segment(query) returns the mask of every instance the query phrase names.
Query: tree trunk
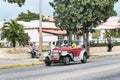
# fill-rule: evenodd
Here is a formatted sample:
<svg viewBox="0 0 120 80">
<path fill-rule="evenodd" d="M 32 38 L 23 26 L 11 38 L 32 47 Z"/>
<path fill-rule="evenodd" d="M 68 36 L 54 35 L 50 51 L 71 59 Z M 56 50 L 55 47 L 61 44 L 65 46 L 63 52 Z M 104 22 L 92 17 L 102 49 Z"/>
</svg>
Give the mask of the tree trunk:
<svg viewBox="0 0 120 80">
<path fill-rule="evenodd" d="M 90 45 L 89 40 L 89 33 L 87 31 L 86 36 L 86 45 L 87 45 L 86 49 L 88 54 L 89 54 Z"/>
<path fill-rule="evenodd" d="M 13 43 L 13 47 L 16 47 L 16 42 L 15 41 L 11 42 Z"/>
<path fill-rule="evenodd" d="M 87 29 L 86 31 L 85 27 L 82 32 L 83 36 L 83 45 L 84 45 L 87 52 L 89 54 L 90 45 L 89 44 L 89 33 Z"/>
</svg>

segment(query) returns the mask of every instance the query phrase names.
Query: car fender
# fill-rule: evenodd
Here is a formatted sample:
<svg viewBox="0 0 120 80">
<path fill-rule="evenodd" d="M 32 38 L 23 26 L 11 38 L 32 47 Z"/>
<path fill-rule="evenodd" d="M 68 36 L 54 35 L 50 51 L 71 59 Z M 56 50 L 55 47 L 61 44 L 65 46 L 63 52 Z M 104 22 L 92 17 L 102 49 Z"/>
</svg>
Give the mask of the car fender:
<svg viewBox="0 0 120 80">
<path fill-rule="evenodd" d="M 62 52 L 62 54 L 60 55 L 65 56 L 69 54 L 70 53 L 66 52 Z"/>
<path fill-rule="evenodd" d="M 82 50 L 80 53 L 80 59 L 83 60 L 83 56 L 86 52 L 86 50 Z"/>
<path fill-rule="evenodd" d="M 49 54 L 45 55 L 44 54 L 43 60 L 45 60 L 45 58 L 49 58 L 51 61 L 51 58 Z"/>
<path fill-rule="evenodd" d="M 64 57 L 69 56 L 72 61 L 74 59 L 73 54 L 72 52 L 63 52 L 61 56 L 62 57 Z"/>
</svg>

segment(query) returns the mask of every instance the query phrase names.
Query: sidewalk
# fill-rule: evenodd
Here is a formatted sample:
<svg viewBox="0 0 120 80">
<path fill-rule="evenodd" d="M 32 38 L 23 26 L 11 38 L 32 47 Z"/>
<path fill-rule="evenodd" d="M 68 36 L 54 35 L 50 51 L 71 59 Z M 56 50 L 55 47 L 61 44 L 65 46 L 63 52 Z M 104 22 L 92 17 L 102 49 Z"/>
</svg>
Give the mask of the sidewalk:
<svg viewBox="0 0 120 80">
<path fill-rule="evenodd" d="M 36 65 L 43 65 L 44 63 L 42 60 L 41 62 L 39 58 L 32 58 L 30 59 L 11 59 L 13 60 L 9 59 L 4 59 L 6 60 L 0 59 L 0 69 L 14 68 L 19 67 L 31 66 Z M 120 55 L 120 51 L 111 51 L 113 52 L 108 52 L 94 53 L 90 54 L 90 58 L 95 58 L 107 56 Z"/>
<path fill-rule="evenodd" d="M 107 55 L 105 56 L 109 55 L 107 56 L 111 55 L 115 55 L 120 54 L 120 51 L 113 51 L 109 52 L 104 52 L 96 53 L 92 53 L 91 56 L 104 56 Z"/>
<path fill-rule="evenodd" d="M 111 56 L 120 55 L 120 51 L 113 51 L 109 52 L 104 52 L 94 53 L 90 54 L 90 58 L 96 58 L 100 57 Z"/>
</svg>

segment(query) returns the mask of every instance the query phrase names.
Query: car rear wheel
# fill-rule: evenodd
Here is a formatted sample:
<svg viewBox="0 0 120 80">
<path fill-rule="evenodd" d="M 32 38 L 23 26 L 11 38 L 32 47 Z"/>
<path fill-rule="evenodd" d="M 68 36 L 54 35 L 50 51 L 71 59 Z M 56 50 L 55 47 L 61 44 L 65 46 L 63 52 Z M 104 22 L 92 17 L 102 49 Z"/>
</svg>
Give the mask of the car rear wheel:
<svg viewBox="0 0 120 80">
<path fill-rule="evenodd" d="M 83 58 L 83 60 L 81 60 L 82 63 L 86 63 L 87 61 L 87 57 L 84 53 Z"/>
<path fill-rule="evenodd" d="M 50 66 L 51 64 L 51 62 L 49 58 L 47 57 L 46 56 L 45 61 L 46 66 Z"/>
<path fill-rule="evenodd" d="M 63 63 L 64 65 L 68 65 L 70 62 L 70 58 L 67 56 L 63 58 Z"/>
</svg>

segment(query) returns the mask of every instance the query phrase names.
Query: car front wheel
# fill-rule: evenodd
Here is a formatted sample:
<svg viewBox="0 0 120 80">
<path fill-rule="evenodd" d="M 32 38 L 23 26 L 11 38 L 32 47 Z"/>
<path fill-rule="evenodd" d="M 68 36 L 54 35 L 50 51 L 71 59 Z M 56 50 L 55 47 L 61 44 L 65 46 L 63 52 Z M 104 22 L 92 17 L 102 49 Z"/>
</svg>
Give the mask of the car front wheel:
<svg viewBox="0 0 120 80">
<path fill-rule="evenodd" d="M 49 58 L 47 57 L 46 56 L 45 61 L 46 66 L 50 66 L 51 64 L 51 62 Z"/>
</svg>

